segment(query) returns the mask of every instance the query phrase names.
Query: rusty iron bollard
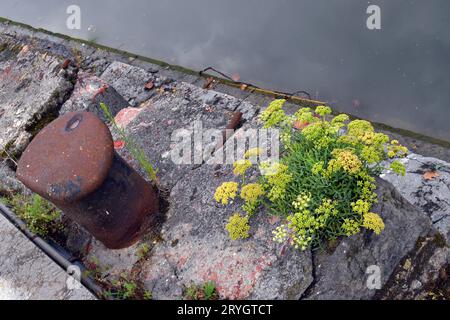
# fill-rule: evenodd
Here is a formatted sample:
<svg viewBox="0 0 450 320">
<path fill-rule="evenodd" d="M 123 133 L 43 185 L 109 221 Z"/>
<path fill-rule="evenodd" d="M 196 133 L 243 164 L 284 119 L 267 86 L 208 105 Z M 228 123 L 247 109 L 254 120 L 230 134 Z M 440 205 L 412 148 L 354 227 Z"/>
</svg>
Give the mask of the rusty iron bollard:
<svg viewBox="0 0 450 320">
<path fill-rule="evenodd" d="M 121 158 L 114 150 L 112 137 L 108 128 L 95 114 L 88 112 L 72 112 L 59 117 L 39 132 L 23 153 L 17 168 L 17 176 L 28 188 L 50 201 L 63 211 L 66 215 L 78 223 L 110 249 L 118 249 L 128 247 L 137 241 L 145 218 L 149 216 L 149 222 L 158 212 L 158 198 L 155 188 L 146 181 Z"/>
</svg>

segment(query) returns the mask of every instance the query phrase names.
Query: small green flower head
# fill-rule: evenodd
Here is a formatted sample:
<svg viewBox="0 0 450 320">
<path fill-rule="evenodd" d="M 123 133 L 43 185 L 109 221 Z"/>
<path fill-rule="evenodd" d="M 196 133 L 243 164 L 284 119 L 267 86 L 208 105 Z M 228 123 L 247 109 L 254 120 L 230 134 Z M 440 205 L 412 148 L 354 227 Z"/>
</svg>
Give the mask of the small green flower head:
<svg viewBox="0 0 450 320">
<path fill-rule="evenodd" d="M 347 121 L 349 120 L 349 116 L 345 114 L 340 114 L 338 115 L 331 120 L 333 121 L 331 121 L 333 124 L 346 122 Z"/>
<path fill-rule="evenodd" d="M 239 213 L 235 213 L 234 215 L 230 217 L 228 224 L 226 226 L 226 230 L 228 231 L 229 235 L 232 240 L 244 239 L 249 237 L 249 231 L 250 227 L 249 224 L 249 220 L 247 216 L 242 217 Z"/>
<path fill-rule="evenodd" d="M 371 207 L 371 203 L 360 199 L 355 202 L 351 203 L 352 208 L 354 212 L 359 214 L 362 215 L 366 214 L 370 209 Z"/>
<path fill-rule="evenodd" d="M 350 236 L 358 234 L 360 231 L 360 224 L 355 220 L 350 219 L 346 218 L 341 226 L 343 231 L 346 236 Z"/>
<path fill-rule="evenodd" d="M 267 108 L 263 111 L 262 112 L 260 116 L 260 120 L 264 122 L 264 128 L 270 128 L 280 124 L 285 121 L 287 117 L 282 109 L 283 106 L 286 100 L 284 99 L 277 99 L 273 101 L 272 101 Z"/>
<path fill-rule="evenodd" d="M 332 112 L 331 108 L 327 106 L 317 106 L 315 110 L 315 113 L 321 116 L 330 115 Z"/>
<path fill-rule="evenodd" d="M 285 146 L 289 146 L 291 141 L 291 132 L 286 130 L 285 130 L 280 133 L 280 140 Z"/>
<path fill-rule="evenodd" d="M 214 197 L 215 199 L 218 203 L 222 203 L 223 205 L 227 205 L 229 201 L 229 199 L 234 199 L 236 196 L 238 188 L 238 183 L 236 182 L 224 182 L 223 184 L 216 189 Z"/>
<path fill-rule="evenodd" d="M 374 132 L 374 129 L 372 125 L 369 121 L 363 120 L 353 120 L 355 121 L 351 121 L 348 125 L 348 135 L 359 137 L 363 136 L 365 132 Z"/>
<path fill-rule="evenodd" d="M 308 248 L 313 237 L 300 234 L 297 234 L 292 237 L 292 239 L 294 244 L 294 248 L 297 249 L 304 251 Z"/>
<path fill-rule="evenodd" d="M 405 176 L 406 172 L 406 168 L 404 164 L 399 161 L 393 161 L 390 165 L 390 169 L 396 173 L 397 174 L 403 176 Z"/>
<path fill-rule="evenodd" d="M 300 114 L 299 114 L 296 119 L 302 123 L 311 123 L 318 119 L 314 117 L 312 113 L 313 112 L 304 112 Z"/>
<path fill-rule="evenodd" d="M 288 228 L 286 225 L 282 225 L 278 227 L 273 231 L 272 230 L 273 237 L 273 241 L 278 243 L 282 243 L 286 241 L 288 237 Z"/>
<path fill-rule="evenodd" d="M 322 123 L 318 122 L 315 122 L 308 126 L 302 130 L 302 135 L 308 140 L 313 142 L 321 139 L 324 135 L 324 129 Z"/>
<path fill-rule="evenodd" d="M 336 201 L 332 201 L 331 199 L 322 199 L 322 202 L 320 206 L 319 207 L 315 209 L 315 213 L 327 218 L 330 216 L 337 216 L 339 212 L 338 211 L 335 207 L 336 207 Z"/>
<path fill-rule="evenodd" d="M 369 164 L 379 163 L 382 159 L 383 161 L 383 155 L 382 150 L 374 146 L 364 146 L 361 152 L 361 158 Z"/>
<path fill-rule="evenodd" d="M 264 191 L 262 186 L 260 184 L 256 183 L 252 183 L 246 185 L 242 187 L 241 191 L 241 195 L 240 193 L 242 199 L 249 203 L 255 203 L 258 199 L 260 197 L 264 195 Z"/>
<path fill-rule="evenodd" d="M 308 208 L 311 200 L 311 194 L 309 193 L 304 192 L 300 194 L 299 194 L 296 199 L 292 204 L 296 210 L 302 211 Z"/>
<path fill-rule="evenodd" d="M 311 113 L 311 108 L 307 107 L 303 107 L 303 108 L 298 109 L 295 114 L 296 118 L 297 118 L 301 115 L 305 113 Z"/>
<path fill-rule="evenodd" d="M 324 162 L 322 161 L 316 163 L 312 166 L 311 171 L 313 175 L 318 175 L 323 173 L 324 169 Z"/>
</svg>

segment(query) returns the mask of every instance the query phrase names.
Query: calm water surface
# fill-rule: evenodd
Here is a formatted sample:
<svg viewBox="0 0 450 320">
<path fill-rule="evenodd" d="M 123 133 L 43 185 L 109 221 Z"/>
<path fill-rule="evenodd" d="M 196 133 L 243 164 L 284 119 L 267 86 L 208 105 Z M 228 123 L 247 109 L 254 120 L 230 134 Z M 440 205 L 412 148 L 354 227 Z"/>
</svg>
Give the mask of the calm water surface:
<svg viewBox="0 0 450 320">
<path fill-rule="evenodd" d="M 38 0 L 0 0 L 0 16 L 50 30 L 89 40 L 94 40 L 102 44 L 199 70 L 211 65 L 229 74 L 238 73 L 243 81 L 278 90 L 288 91 L 307 90 L 315 98 L 328 101 L 337 109 L 376 121 L 422 133 L 450 141 L 450 16 L 450 0 L 381 0 L 372 2 L 357 0 L 248 0 L 244 1 L 222 0 L 139 0 L 129 1 L 107 0 Z M 381 30 L 369 30 L 366 26 L 366 9 L 371 3 L 381 6 Z M 81 30 L 69 30 L 66 26 L 66 9 L 72 3 L 81 7 Z"/>
</svg>

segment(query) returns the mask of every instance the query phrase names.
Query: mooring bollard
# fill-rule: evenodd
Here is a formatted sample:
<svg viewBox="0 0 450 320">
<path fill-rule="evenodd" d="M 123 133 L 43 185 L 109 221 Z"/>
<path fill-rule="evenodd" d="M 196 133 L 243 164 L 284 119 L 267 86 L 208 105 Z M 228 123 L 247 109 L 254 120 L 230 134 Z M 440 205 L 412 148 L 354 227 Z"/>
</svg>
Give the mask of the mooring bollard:
<svg viewBox="0 0 450 320">
<path fill-rule="evenodd" d="M 18 164 L 17 176 L 29 189 L 45 198 L 62 210 L 65 214 L 83 227 L 110 249 L 116 249 L 128 247 L 138 240 L 140 231 L 147 216 L 150 223 L 158 211 L 158 198 L 155 188 L 146 181 L 114 151 L 112 136 L 108 128 L 95 114 L 88 112 L 72 112 L 59 117 L 39 132 L 24 152 Z"/>
</svg>

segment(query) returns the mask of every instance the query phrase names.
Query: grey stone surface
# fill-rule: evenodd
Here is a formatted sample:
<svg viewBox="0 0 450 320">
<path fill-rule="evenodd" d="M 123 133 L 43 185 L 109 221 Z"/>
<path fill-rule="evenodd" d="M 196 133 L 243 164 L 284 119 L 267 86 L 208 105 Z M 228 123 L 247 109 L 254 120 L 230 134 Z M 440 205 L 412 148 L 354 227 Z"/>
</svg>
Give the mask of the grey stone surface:
<svg viewBox="0 0 450 320">
<path fill-rule="evenodd" d="M 74 89 L 71 96 L 63 105 L 60 111 L 60 115 L 70 112 L 77 111 L 87 111 L 95 113 L 105 121 L 105 117 L 101 108 L 100 107 L 100 103 L 104 103 L 110 110 L 113 115 L 115 115 L 122 109 L 128 107 L 128 103 L 114 88 L 104 81 L 96 76 L 89 74 L 80 72 Z"/>
<path fill-rule="evenodd" d="M 115 88 L 127 101 L 131 106 L 135 107 L 147 100 L 154 94 L 154 91 L 145 89 L 145 85 L 149 82 L 154 82 L 155 88 L 159 85 L 158 81 L 158 77 L 147 71 L 141 68 L 117 61 L 110 64 L 101 76 L 103 80 Z"/>
<path fill-rule="evenodd" d="M 430 234 L 417 242 L 414 250 L 406 257 L 401 262 L 391 276 L 388 282 L 380 292 L 376 296 L 377 299 L 396 299 L 400 300 L 411 299 L 417 300 L 428 299 L 450 299 L 450 247 L 443 242 L 441 236 L 437 234 Z"/>
<path fill-rule="evenodd" d="M 96 298 L 83 286 L 79 289 L 68 290 L 66 284 L 67 274 L 19 231 L 4 217 L 0 213 L 0 300 L 19 300 L 23 299 L 40 300 L 91 300 Z"/>
<path fill-rule="evenodd" d="M 67 228 L 69 229 L 66 242 L 66 246 L 69 251 L 73 255 L 77 257 L 84 257 L 88 253 L 92 241 L 92 237 L 86 230 L 75 223 L 71 223 L 71 225 Z"/>
<path fill-rule="evenodd" d="M 168 73 L 163 71 L 158 72 L 151 70 L 151 72 L 139 67 L 130 65 L 122 62 L 115 61 L 110 64 L 101 77 L 103 80 L 112 86 L 128 101 L 131 106 L 135 107 L 153 97 L 156 93 L 155 91 L 170 93 L 177 90 L 176 88 L 181 86 L 183 88 L 189 85 L 186 81 L 175 81 L 174 78 L 181 78 L 172 73 L 170 77 L 161 74 Z M 203 90 L 198 96 L 199 100 L 201 99 L 204 104 L 211 105 L 216 105 L 219 107 L 223 107 L 231 111 L 238 110 L 244 113 L 244 119 L 251 119 L 255 114 L 258 108 L 242 99 L 238 99 L 230 95 L 211 90 Z M 147 83 L 152 83 L 152 89 L 144 88 Z M 195 88 L 201 90 L 197 85 L 190 88 Z"/>
<path fill-rule="evenodd" d="M 234 180 L 229 166 L 224 167 L 204 165 L 188 174 L 185 178 L 178 182 L 171 192 L 171 205 L 161 233 L 162 241 L 155 244 L 148 260 L 142 266 L 143 280 L 147 289 L 151 291 L 155 299 L 179 299 L 184 289 L 192 283 L 201 284 L 207 281 L 215 281 L 221 299 L 299 299 L 312 281 L 312 264 L 310 252 L 302 252 L 279 245 L 272 241 L 272 232 L 276 227 L 270 223 L 269 216 L 262 212 L 251 219 L 251 234 L 248 239 L 235 241 L 231 240 L 225 228 L 228 219 L 233 213 L 238 211 L 243 203 L 238 200 L 231 206 L 224 207 L 216 203 L 213 197 L 215 190 L 222 182 Z"/>
<path fill-rule="evenodd" d="M 83 61 L 86 66 L 86 67 L 82 69 L 93 74 L 97 76 L 101 76 L 106 69 L 110 64 L 111 62 L 106 59 L 103 57 L 96 57 L 94 58 L 90 56 L 88 56 Z M 99 54 L 98 52 L 97 55 Z"/>
<path fill-rule="evenodd" d="M 83 259 L 84 263 L 89 266 L 93 266 L 103 277 L 115 280 L 122 274 L 129 275 L 131 272 L 134 266 L 139 260 L 138 251 L 141 243 L 137 243 L 127 248 L 118 250 L 112 250 L 108 249 L 100 242 L 94 239 L 93 239 L 87 255 Z"/>
<path fill-rule="evenodd" d="M 403 159 L 407 172 L 405 177 L 401 177 L 389 171 L 384 172 L 381 177 L 387 181 L 391 182 L 398 191 L 413 205 L 421 209 L 424 214 L 430 218 L 433 224 L 446 238 L 450 243 L 450 164 L 435 158 L 425 157 L 415 154 L 410 154 L 407 158 Z M 437 172 L 434 178 L 428 180 L 423 176 L 427 172 Z"/>
<path fill-rule="evenodd" d="M 8 149 L 12 154 L 20 154 L 32 138 L 34 128 L 38 122 L 43 121 L 51 114 L 57 113 L 58 109 L 71 92 L 73 85 L 74 69 L 70 66 L 66 69 L 61 68 L 64 61 L 61 57 L 33 49 L 31 45 L 22 45 L 15 43 L 11 43 L 4 39 L 0 39 L 3 43 L 0 52 L 0 150 Z"/>
<path fill-rule="evenodd" d="M 332 253 L 323 252 L 315 256 L 315 283 L 308 293 L 307 299 L 371 299 L 376 294 L 376 290 L 368 288 L 367 281 L 369 274 L 365 274 L 368 267 L 374 265 L 379 267 L 381 271 L 381 286 L 385 285 L 398 264 L 415 246 L 420 237 L 428 234 L 431 230 L 430 220 L 400 195 L 394 187 L 385 181 L 378 179 L 378 187 L 377 191 L 379 203 L 371 210 L 380 214 L 385 222 L 385 228 L 379 236 L 369 232 L 343 239 Z"/>
<path fill-rule="evenodd" d="M 175 91 L 169 94 L 160 93 L 142 105 L 143 110 L 125 127 L 128 134 L 143 148 L 150 161 L 158 170 L 158 175 L 161 185 L 165 188 L 170 188 L 188 172 L 193 168 L 201 164 L 192 157 L 192 165 L 178 165 L 173 162 L 171 156 L 171 151 L 178 140 L 172 142 L 172 134 L 179 129 L 193 130 L 196 121 L 200 121 L 204 131 L 211 129 L 224 130 L 236 109 L 240 106 L 240 101 L 232 97 L 215 92 L 202 89 L 186 83 L 177 83 Z M 205 136 L 204 149 L 212 151 L 218 142 L 207 141 Z M 133 162 L 124 149 L 119 151 L 124 158 Z M 257 107 L 246 106 L 249 116 Z"/>
<path fill-rule="evenodd" d="M 0 195 L 10 195 L 15 192 L 28 193 L 28 189 L 19 181 L 15 177 L 15 172 L 9 167 L 5 161 L 0 161 Z"/>
</svg>

